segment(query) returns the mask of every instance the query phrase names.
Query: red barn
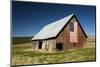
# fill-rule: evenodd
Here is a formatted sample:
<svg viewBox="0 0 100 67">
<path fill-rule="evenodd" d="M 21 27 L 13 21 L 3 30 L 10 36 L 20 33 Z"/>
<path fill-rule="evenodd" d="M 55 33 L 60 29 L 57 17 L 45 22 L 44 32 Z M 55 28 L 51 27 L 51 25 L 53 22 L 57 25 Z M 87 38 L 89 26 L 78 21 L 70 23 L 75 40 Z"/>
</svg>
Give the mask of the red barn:
<svg viewBox="0 0 100 67">
<path fill-rule="evenodd" d="M 40 49 L 46 51 L 52 52 L 53 51 L 66 50 L 71 49 L 82 48 L 84 46 L 84 42 L 86 41 L 87 36 L 84 30 L 80 24 L 77 18 L 74 14 L 72 14 L 68 16 L 54 22 L 43 27 L 41 31 L 40 29 L 40 32 L 35 35 L 32 39 L 33 48 L 34 50 L 38 50 Z"/>
</svg>

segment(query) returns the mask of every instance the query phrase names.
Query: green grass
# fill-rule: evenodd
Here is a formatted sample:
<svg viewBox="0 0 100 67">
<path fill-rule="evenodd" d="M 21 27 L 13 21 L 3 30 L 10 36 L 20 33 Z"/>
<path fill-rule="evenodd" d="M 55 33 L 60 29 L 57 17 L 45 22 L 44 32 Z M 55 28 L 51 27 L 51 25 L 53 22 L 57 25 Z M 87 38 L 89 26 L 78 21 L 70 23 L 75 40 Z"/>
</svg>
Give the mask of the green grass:
<svg viewBox="0 0 100 67">
<path fill-rule="evenodd" d="M 41 64 L 56 63 L 68 62 L 72 62 L 87 61 L 95 61 L 96 60 L 95 57 L 95 47 L 89 48 L 85 48 L 73 50 L 64 51 L 60 52 L 50 53 L 46 53 L 40 52 L 32 51 L 32 44 L 30 43 L 24 43 L 26 44 L 13 45 L 12 48 L 12 65 L 20 65 L 35 64 Z"/>
</svg>

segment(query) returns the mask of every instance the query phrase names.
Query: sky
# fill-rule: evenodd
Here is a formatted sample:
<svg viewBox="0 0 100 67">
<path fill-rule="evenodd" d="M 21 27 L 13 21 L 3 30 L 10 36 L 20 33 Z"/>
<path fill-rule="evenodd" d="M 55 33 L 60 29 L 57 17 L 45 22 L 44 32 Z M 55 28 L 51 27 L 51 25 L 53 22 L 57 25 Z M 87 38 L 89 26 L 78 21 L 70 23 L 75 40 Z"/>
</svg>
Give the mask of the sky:
<svg viewBox="0 0 100 67">
<path fill-rule="evenodd" d="M 96 8 L 95 6 L 83 5 L 66 4 L 57 4 L 43 3 L 29 2 L 13 1 L 12 4 L 12 36 L 15 37 L 30 36 L 34 36 L 46 25 L 56 21 L 73 13 L 74 14 L 76 15 L 81 25 L 85 31 L 87 35 L 93 35 L 93 36 L 95 35 L 95 31 L 96 17 Z"/>
</svg>

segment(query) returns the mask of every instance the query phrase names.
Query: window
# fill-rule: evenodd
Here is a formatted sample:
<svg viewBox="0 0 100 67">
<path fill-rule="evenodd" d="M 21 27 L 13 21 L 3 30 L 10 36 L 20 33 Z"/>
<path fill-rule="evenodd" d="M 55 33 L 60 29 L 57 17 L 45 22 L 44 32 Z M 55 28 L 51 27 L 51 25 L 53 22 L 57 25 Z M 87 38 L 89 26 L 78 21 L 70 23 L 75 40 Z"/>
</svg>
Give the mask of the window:
<svg viewBox="0 0 100 67">
<path fill-rule="evenodd" d="M 70 22 L 70 31 L 73 32 L 74 32 L 74 23 L 72 22 Z"/>
</svg>

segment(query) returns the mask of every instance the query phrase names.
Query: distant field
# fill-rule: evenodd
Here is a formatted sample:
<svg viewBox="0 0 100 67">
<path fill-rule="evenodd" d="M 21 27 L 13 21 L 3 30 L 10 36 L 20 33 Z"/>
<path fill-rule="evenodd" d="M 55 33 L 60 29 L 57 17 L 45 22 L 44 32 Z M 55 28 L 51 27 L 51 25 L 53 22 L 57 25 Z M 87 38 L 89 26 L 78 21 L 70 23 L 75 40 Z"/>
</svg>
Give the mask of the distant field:
<svg viewBox="0 0 100 67">
<path fill-rule="evenodd" d="M 27 43 L 31 42 L 32 37 L 13 37 L 12 39 L 12 43 L 13 45 L 17 44 L 18 46 L 18 44 Z"/>
<path fill-rule="evenodd" d="M 95 39 L 93 38 L 88 38 L 87 42 L 84 48 L 73 50 L 64 51 L 60 52 L 50 53 L 46 53 L 36 52 L 32 51 L 32 46 L 31 42 L 29 43 L 24 43 L 20 44 L 12 45 L 12 65 L 25 65 L 30 64 L 28 65 L 33 64 L 46 64 L 50 63 L 48 64 L 53 63 L 58 63 L 69 62 L 73 62 L 88 61 L 95 61 L 96 60 L 95 51 L 96 53 L 95 48 Z"/>
</svg>

